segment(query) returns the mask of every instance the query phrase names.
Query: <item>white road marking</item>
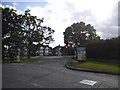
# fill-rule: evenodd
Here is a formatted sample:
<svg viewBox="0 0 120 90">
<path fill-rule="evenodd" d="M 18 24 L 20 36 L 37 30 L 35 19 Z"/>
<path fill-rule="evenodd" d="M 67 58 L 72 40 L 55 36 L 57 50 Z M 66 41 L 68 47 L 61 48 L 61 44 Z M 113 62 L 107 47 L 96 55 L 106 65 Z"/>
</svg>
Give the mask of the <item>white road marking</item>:
<svg viewBox="0 0 120 90">
<path fill-rule="evenodd" d="M 31 84 L 35 86 L 40 86 L 38 84 L 34 83 L 31 82 Z"/>
<path fill-rule="evenodd" d="M 92 86 L 97 83 L 97 81 L 87 80 L 84 80 L 80 81 L 80 83 L 90 85 Z"/>
</svg>

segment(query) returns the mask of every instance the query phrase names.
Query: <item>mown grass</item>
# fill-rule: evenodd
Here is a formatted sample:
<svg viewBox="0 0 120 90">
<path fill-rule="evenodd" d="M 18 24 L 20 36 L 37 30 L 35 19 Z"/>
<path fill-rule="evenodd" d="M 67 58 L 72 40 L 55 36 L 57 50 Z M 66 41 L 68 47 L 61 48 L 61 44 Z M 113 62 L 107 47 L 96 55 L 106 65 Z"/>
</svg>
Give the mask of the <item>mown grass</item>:
<svg viewBox="0 0 120 90">
<path fill-rule="evenodd" d="M 44 58 L 42 57 L 33 57 L 29 58 L 23 58 L 19 60 L 21 61 L 13 60 L 2 60 L 2 63 L 8 63 L 21 62 L 27 62 L 36 60 L 40 60 Z"/>
<path fill-rule="evenodd" d="M 87 61 L 85 62 L 81 62 L 68 64 L 69 66 L 77 68 L 83 68 L 91 70 L 102 71 L 112 72 L 116 73 L 120 72 L 120 68 L 119 70 L 120 66 L 119 68 L 118 64 L 114 64 L 99 62 L 91 61 Z"/>
</svg>

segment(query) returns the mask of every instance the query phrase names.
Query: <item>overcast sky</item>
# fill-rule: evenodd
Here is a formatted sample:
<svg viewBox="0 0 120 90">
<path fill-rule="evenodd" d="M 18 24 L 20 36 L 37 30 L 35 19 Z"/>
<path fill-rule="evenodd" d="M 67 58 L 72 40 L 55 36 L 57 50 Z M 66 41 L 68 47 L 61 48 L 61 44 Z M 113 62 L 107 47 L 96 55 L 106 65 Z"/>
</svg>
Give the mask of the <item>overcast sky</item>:
<svg viewBox="0 0 120 90">
<path fill-rule="evenodd" d="M 64 44 L 63 32 L 64 32 L 66 28 L 74 23 L 82 21 L 86 23 L 87 24 L 91 24 L 96 30 L 98 35 L 103 39 L 107 39 L 118 36 L 118 1 L 120 0 L 43 0 L 38 2 L 38 0 L 36 2 L 34 1 L 30 2 L 30 0 L 28 0 L 26 3 L 25 0 L 16 0 L 16 2 L 12 2 L 15 0 L 2 0 L 2 3 L 3 7 L 12 7 L 16 8 L 19 12 L 20 13 L 24 12 L 26 9 L 30 9 L 31 10 L 31 14 L 37 16 L 40 18 L 44 17 L 44 23 L 43 21 L 42 25 L 50 26 L 53 30 L 54 28 L 55 32 L 53 36 L 55 41 L 55 42 L 49 45 L 53 47 L 59 45 L 59 44 L 63 46 Z"/>
</svg>

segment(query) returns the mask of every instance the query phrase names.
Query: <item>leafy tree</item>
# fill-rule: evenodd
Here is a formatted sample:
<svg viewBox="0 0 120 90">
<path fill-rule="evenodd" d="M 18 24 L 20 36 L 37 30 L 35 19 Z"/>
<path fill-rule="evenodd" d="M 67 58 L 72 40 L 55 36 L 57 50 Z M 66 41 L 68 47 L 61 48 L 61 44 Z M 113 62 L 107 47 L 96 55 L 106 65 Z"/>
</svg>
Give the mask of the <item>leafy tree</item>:
<svg viewBox="0 0 120 90">
<path fill-rule="evenodd" d="M 33 42 L 35 42 L 39 44 L 39 47 L 41 45 L 48 44 L 52 41 L 53 41 L 52 35 L 54 32 L 55 31 L 50 28 L 51 27 L 41 26 L 41 23 L 43 23 L 43 17 L 42 19 L 38 19 L 36 16 L 32 16 L 30 13 L 30 10 L 26 10 L 25 12 L 25 16 L 24 14 L 23 17 L 24 22 L 23 27 L 25 32 L 25 36 L 26 40 L 25 38 L 26 41 L 25 41 L 28 51 L 28 57 L 29 59 L 32 52 L 31 46 L 32 47 L 33 46 Z"/>
<path fill-rule="evenodd" d="M 93 26 L 89 25 L 91 24 L 85 25 L 85 23 L 83 22 L 77 22 L 79 23 L 75 23 L 65 29 L 65 32 L 63 33 L 64 35 L 64 42 L 67 46 L 68 44 L 68 40 L 71 40 L 69 39 L 74 40 L 74 42 L 77 46 L 79 42 L 81 45 L 85 43 L 90 40 L 93 40 L 98 39 L 99 41 L 100 37 L 96 34 L 96 31 Z"/>
<path fill-rule="evenodd" d="M 2 8 L 2 42 L 3 46 L 2 44 L 3 51 L 2 49 L 3 53 L 3 60 L 5 56 L 4 57 L 5 53 L 5 50 L 7 50 L 9 56 L 11 56 L 11 58 L 15 56 L 16 56 L 16 54 L 19 47 L 20 49 L 20 47 L 22 40 L 22 36 L 23 34 L 21 30 L 22 30 L 21 23 L 22 25 L 21 19 L 21 15 L 17 15 L 16 12 L 16 10 L 7 8 Z"/>
<path fill-rule="evenodd" d="M 3 24 L 2 29 L 2 45 L 3 53 L 2 51 L 3 58 L 4 60 L 5 54 L 8 54 L 9 58 L 11 55 L 12 57 L 15 56 L 17 55 L 18 49 L 24 50 L 24 48 L 27 48 L 28 53 L 28 57 L 29 59 L 32 54 L 33 53 L 34 53 L 36 49 L 32 49 L 32 48 L 36 48 L 36 45 L 35 47 L 34 42 L 38 43 L 37 47 L 38 48 L 39 48 L 38 46 L 48 44 L 52 41 L 53 41 L 52 35 L 54 32 L 55 31 L 50 28 L 51 27 L 41 26 L 41 23 L 43 23 L 43 19 L 38 19 L 37 16 L 33 16 L 30 14 L 30 10 L 26 10 L 24 14 L 22 15 L 23 14 L 18 15 L 16 12 L 18 11 L 13 9 L 7 8 L 2 8 L 2 26 Z M 12 59 L 14 58 L 10 58 Z"/>
</svg>

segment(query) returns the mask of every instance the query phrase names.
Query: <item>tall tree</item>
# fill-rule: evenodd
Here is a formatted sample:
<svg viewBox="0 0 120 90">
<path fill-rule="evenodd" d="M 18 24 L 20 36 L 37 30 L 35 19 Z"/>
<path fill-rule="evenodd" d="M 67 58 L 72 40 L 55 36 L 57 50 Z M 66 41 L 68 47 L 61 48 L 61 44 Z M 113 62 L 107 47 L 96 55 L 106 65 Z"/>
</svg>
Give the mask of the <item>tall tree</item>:
<svg viewBox="0 0 120 90">
<path fill-rule="evenodd" d="M 38 19 L 36 16 L 32 16 L 30 13 L 30 10 L 26 10 L 25 13 L 25 15 L 23 15 L 24 25 L 23 23 L 24 32 L 25 30 L 26 41 L 25 41 L 27 46 L 28 52 L 28 57 L 29 59 L 32 52 L 31 46 L 32 47 L 34 42 L 38 43 L 39 45 L 39 46 L 44 44 L 48 44 L 52 41 L 53 41 L 52 35 L 54 32 L 55 31 L 50 28 L 51 27 L 41 26 L 41 23 L 43 23 L 43 17 L 42 19 Z"/>
<path fill-rule="evenodd" d="M 22 25 L 21 16 L 22 15 L 17 15 L 16 10 L 7 8 L 2 8 L 2 46 L 3 52 L 2 56 L 3 54 L 3 58 L 4 60 L 5 51 L 8 52 L 8 55 L 11 56 L 11 60 L 12 58 L 13 57 L 16 56 L 18 48 L 20 48 L 20 47 L 22 40 L 22 36 L 23 34 L 21 30 L 22 30 L 21 23 Z"/>
<path fill-rule="evenodd" d="M 34 47 L 36 46 L 32 44 L 35 42 L 39 44 L 39 45 L 44 44 L 42 45 L 47 44 L 48 44 L 52 41 L 53 41 L 52 35 L 54 32 L 55 31 L 50 28 L 51 27 L 41 26 L 42 21 L 43 23 L 43 19 L 38 19 L 37 16 L 33 16 L 30 14 L 30 10 L 26 10 L 24 14 L 17 15 L 19 14 L 15 13 L 18 11 L 13 9 L 7 8 L 2 8 L 2 26 L 3 24 L 2 31 L 2 45 L 3 43 L 2 48 L 3 53 L 2 51 L 3 58 L 4 60 L 5 54 L 8 54 L 10 56 L 16 56 L 18 51 L 18 49 L 24 49 L 24 47 L 26 47 L 28 52 L 28 58 L 30 58 L 32 52 L 36 52 L 34 51 L 32 51 L 32 47 Z M 11 59 L 13 59 L 12 57 Z"/>
<path fill-rule="evenodd" d="M 64 42 L 67 46 L 68 44 L 68 40 L 72 39 L 73 41 L 74 39 L 74 43 L 77 45 L 79 44 L 77 43 L 83 44 L 90 40 L 100 39 L 100 38 L 96 33 L 96 31 L 93 26 L 89 25 L 91 24 L 85 25 L 85 23 L 83 22 L 77 22 L 79 23 L 75 23 L 65 29 L 65 32 L 63 33 L 64 35 Z"/>
</svg>

